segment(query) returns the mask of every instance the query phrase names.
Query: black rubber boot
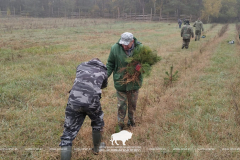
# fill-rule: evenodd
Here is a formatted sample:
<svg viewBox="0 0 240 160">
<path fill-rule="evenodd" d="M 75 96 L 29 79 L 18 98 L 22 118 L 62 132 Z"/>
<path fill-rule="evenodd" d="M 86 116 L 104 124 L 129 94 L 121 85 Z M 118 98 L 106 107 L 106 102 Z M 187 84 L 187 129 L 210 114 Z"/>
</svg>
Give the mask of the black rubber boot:
<svg viewBox="0 0 240 160">
<path fill-rule="evenodd" d="M 127 126 L 130 127 L 136 127 L 135 122 L 132 120 L 128 120 Z"/>
<path fill-rule="evenodd" d="M 97 155 L 99 152 L 99 147 L 101 142 L 102 134 L 101 136 L 101 131 L 92 131 L 93 143 L 94 147 L 93 150 L 93 154 Z"/>
<path fill-rule="evenodd" d="M 61 160 L 71 160 L 71 158 L 72 146 L 65 146 L 61 147 Z"/>
</svg>

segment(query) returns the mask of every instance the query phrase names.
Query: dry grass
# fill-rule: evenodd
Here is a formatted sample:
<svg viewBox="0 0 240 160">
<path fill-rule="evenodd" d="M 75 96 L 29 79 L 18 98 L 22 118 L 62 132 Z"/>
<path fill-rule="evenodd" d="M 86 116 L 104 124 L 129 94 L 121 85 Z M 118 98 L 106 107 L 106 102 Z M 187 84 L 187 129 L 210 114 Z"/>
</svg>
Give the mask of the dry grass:
<svg viewBox="0 0 240 160">
<path fill-rule="evenodd" d="M 111 45 L 115 43 L 123 32 L 131 30 L 139 41 L 158 51 L 158 55 L 162 57 L 161 61 L 154 66 L 150 77 L 144 80 L 143 86 L 140 90 L 136 116 L 137 127 L 132 129 L 133 137 L 126 142 L 126 146 L 140 146 L 147 151 L 134 153 L 128 152 L 119 153 L 109 152 L 101 152 L 99 156 L 94 156 L 87 151 L 73 151 L 73 159 L 239 159 L 239 151 L 222 150 L 222 148 L 239 148 L 239 115 L 240 98 L 239 89 L 239 46 L 226 43 L 226 39 L 232 39 L 236 33 L 234 24 L 230 24 L 226 31 L 220 38 L 217 31 L 222 28 L 220 24 L 213 27 L 209 25 L 203 25 L 208 34 L 206 38 L 196 42 L 191 40 L 189 50 L 181 50 L 182 41 L 180 35 L 180 29 L 164 23 L 136 22 L 122 22 L 110 20 L 93 20 L 39 19 L 1 19 L 0 28 L 1 32 L 0 53 L 1 68 L 0 91 L 0 117 L 1 121 L 0 130 L 0 148 L 18 147 L 19 151 L 1 151 L 1 159 L 60 159 L 59 152 L 48 148 L 58 148 L 59 143 L 63 128 L 65 106 L 67 102 L 68 92 L 74 80 L 76 65 L 97 56 L 106 64 Z M 108 88 L 103 90 L 101 102 L 105 115 L 104 119 L 105 125 L 103 139 L 107 146 L 111 146 L 110 137 L 115 131 L 115 126 L 117 122 L 117 103 L 116 92 L 113 85 L 112 77 L 110 77 Z M 73 143 L 75 148 L 90 148 L 92 145 L 90 119 L 87 117 L 80 131 Z M 174 70 L 178 70 L 180 76 L 177 82 L 173 83 L 172 87 L 165 87 L 163 78 L 173 63 Z M 167 149 L 164 151 L 150 151 L 146 149 L 155 147 Z M 39 151 L 27 151 L 23 148 L 43 148 Z M 175 148 L 192 148 L 188 151 L 180 151 Z M 202 150 L 215 147 L 214 151 Z M 22 40 L 26 43 L 21 44 Z"/>
</svg>

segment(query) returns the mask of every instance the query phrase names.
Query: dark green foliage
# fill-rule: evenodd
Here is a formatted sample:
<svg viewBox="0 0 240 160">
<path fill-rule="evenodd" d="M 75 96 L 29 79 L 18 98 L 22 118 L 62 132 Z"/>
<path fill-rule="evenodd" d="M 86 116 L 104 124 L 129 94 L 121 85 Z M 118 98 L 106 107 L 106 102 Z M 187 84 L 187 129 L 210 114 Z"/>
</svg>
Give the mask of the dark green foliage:
<svg viewBox="0 0 240 160">
<path fill-rule="evenodd" d="M 141 65 L 140 73 L 144 75 L 145 76 L 149 76 L 150 75 L 151 67 L 149 64 L 146 63 Z M 129 64 L 126 68 L 126 70 L 129 75 L 134 75 L 136 71 L 135 68 L 138 63 L 138 62 L 135 61 L 134 63 L 129 63 Z"/>
<path fill-rule="evenodd" d="M 134 53 L 133 60 L 140 62 L 140 64 L 147 64 L 152 65 L 156 63 L 161 60 L 161 57 L 158 56 L 156 52 L 157 51 L 153 52 L 148 46 L 144 46 L 142 47 L 138 50 L 135 50 Z"/>
<path fill-rule="evenodd" d="M 145 76 L 149 76 L 150 74 L 152 64 L 153 65 L 161 60 L 161 57 L 157 55 L 157 53 L 156 51 L 152 51 L 148 46 L 144 46 L 139 49 L 140 50 L 135 50 L 133 56 L 126 59 L 126 63 L 127 61 L 129 64 L 126 69 L 129 74 L 132 75 L 135 73 L 135 68 L 137 64 L 140 64 L 141 66 L 140 73 L 144 75 Z"/>
<path fill-rule="evenodd" d="M 145 46 L 144 46 L 136 50 L 135 49 L 133 56 L 126 59 L 127 64 L 128 63 L 127 67 L 120 69 L 120 72 L 125 70 L 126 72 L 126 73 L 123 78 L 124 80 L 124 82 L 122 83 L 126 84 L 130 82 L 139 82 L 139 78 L 141 74 L 144 76 L 150 76 L 151 66 L 161 60 L 161 57 L 157 55 L 157 53 L 152 51 L 149 47 Z M 138 64 L 142 66 L 141 67 L 140 71 L 138 71 L 135 69 Z"/>
</svg>

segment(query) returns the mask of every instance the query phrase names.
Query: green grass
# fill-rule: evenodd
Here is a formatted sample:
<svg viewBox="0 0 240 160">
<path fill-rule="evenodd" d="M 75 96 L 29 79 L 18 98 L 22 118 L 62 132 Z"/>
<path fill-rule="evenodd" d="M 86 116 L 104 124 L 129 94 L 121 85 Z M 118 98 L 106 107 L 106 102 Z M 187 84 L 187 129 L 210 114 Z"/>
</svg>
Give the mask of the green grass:
<svg viewBox="0 0 240 160">
<path fill-rule="evenodd" d="M 73 158 L 79 160 L 81 156 L 86 159 L 197 159 L 223 159 L 227 157 L 231 159 L 239 159 L 239 152 L 222 152 L 220 148 L 239 148 L 239 124 L 237 118 L 240 114 L 236 110 L 233 102 L 235 95 L 235 101 L 239 105 L 240 95 L 238 91 L 240 86 L 239 75 L 239 46 L 226 43 L 226 39 L 233 39 L 236 33 L 234 24 L 230 24 L 227 33 L 221 37 L 216 36 L 223 25 L 219 24 L 212 29 L 210 24 L 204 24 L 207 37 L 199 42 L 191 40 L 189 50 L 181 50 L 182 41 L 180 31 L 175 23 L 145 22 L 129 22 L 101 19 L 103 20 L 45 19 L 24 18 L 13 21 L 6 19 L 1 19 L 0 54 L 1 71 L 0 82 L 0 148 L 9 147 L 23 148 L 17 151 L 1 151 L 0 159 L 60 159 L 59 151 L 50 151 L 49 147 L 58 148 L 63 128 L 65 107 L 68 99 L 68 92 L 71 88 L 75 77 L 75 70 L 77 65 L 92 58 L 97 57 L 106 63 L 112 45 L 117 42 L 123 32 L 128 31 L 132 32 L 139 41 L 157 51 L 162 60 L 157 64 L 153 66 L 150 77 L 144 79 L 143 87 L 140 91 L 136 114 L 137 126 L 133 131 L 133 139 L 126 141 L 126 146 L 133 146 L 167 148 L 167 151 L 152 151 L 132 153 L 117 153 L 105 152 L 98 156 L 94 156 L 86 152 L 73 151 Z M 111 147 L 110 136 L 114 133 L 117 122 L 117 99 L 111 75 L 108 88 L 103 91 L 101 102 L 104 113 L 105 127 L 104 142 Z M 90 119 L 87 117 L 73 145 L 77 148 L 92 147 Z M 164 87 L 165 72 L 174 64 L 174 71 L 179 70 L 179 79 L 170 87 Z M 43 148 L 43 151 L 24 151 L 25 147 Z M 216 151 L 197 151 L 197 148 L 217 148 Z M 4 25 L 14 26 L 12 32 L 4 30 Z M 193 148 L 193 150 L 172 150 L 175 148 Z M 187 62 L 186 75 L 184 67 L 185 58 Z M 203 52 L 199 51 L 201 47 L 205 48 Z"/>
<path fill-rule="evenodd" d="M 193 86 L 189 95 L 190 99 L 185 99 L 184 105 L 190 105 L 183 110 L 176 109 L 172 114 L 171 118 L 176 118 L 176 113 L 181 115 L 179 119 L 184 119 L 186 125 L 184 130 L 180 130 L 180 133 L 187 132 L 188 138 L 187 136 L 188 141 L 196 147 L 199 145 L 207 145 L 218 147 L 222 147 L 239 146 L 239 140 L 235 138 L 239 136 L 239 132 L 235 132 L 237 125 L 231 112 L 232 108 L 230 104 L 229 83 L 236 75 L 231 73 L 231 71 L 239 67 L 239 57 L 237 57 L 237 48 L 223 41 L 224 42 L 219 43 L 217 48 L 212 56 L 210 65 L 204 69 L 204 74 L 200 76 L 198 82 Z M 221 136 L 227 139 L 227 133 L 230 129 L 233 135 L 233 141 L 221 140 Z M 178 127 L 174 124 L 171 132 L 178 134 Z M 233 36 L 234 30 L 231 34 L 232 26 L 228 37 Z M 229 113 L 227 117 L 222 117 L 227 113 Z M 168 131 L 164 137 L 169 135 L 169 131 Z M 206 139 L 204 143 L 200 141 L 203 140 Z M 182 123 L 181 120 L 176 124 Z M 228 48 L 232 48 L 231 50 Z M 197 87 L 195 90 L 195 86 Z"/>
</svg>

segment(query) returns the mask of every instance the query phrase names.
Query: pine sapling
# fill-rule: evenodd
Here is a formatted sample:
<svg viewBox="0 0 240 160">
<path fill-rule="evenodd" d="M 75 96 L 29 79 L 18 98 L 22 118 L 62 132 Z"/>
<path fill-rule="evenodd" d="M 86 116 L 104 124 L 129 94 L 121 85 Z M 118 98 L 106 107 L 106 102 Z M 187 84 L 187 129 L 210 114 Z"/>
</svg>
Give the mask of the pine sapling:
<svg viewBox="0 0 240 160">
<path fill-rule="evenodd" d="M 155 64 L 161 60 L 161 57 L 157 55 L 157 53 L 156 52 L 151 50 L 149 47 L 145 46 L 144 46 L 136 50 L 135 50 L 132 57 L 128 57 L 126 60 L 127 64 L 128 62 L 127 66 L 120 69 L 119 72 L 126 72 L 126 74 L 124 74 L 123 81 L 119 83 L 126 84 L 127 84 L 131 82 L 138 83 L 140 82 L 140 75 L 144 76 L 149 76 L 151 71 L 151 66 Z M 136 70 L 136 66 L 138 65 L 142 66 L 141 67 L 139 71 Z"/>
<path fill-rule="evenodd" d="M 173 75 L 173 64 L 170 68 L 170 73 L 166 72 L 164 73 L 169 77 L 164 78 L 164 85 L 166 86 L 170 86 L 168 85 L 172 86 L 172 84 L 175 80 L 176 82 L 179 76 L 178 75 L 178 71 L 176 71 Z"/>
</svg>

